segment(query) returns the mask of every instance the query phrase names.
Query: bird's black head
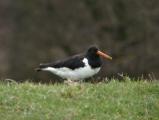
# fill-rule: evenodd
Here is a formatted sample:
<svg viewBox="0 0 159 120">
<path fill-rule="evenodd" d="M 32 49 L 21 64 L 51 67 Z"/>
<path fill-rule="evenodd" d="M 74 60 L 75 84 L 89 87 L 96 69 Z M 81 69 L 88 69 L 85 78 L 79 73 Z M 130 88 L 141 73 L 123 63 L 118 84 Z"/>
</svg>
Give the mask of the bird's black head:
<svg viewBox="0 0 159 120">
<path fill-rule="evenodd" d="M 94 46 L 92 47 L 90 47 L 87 51 L 86 56 L 88 60 L 89 65 L 93 68 L 95 68 L 100 67 L 102 63 L 101 62 L 99 55 L 97 54 L 98 50 L 98 48 Z"/>
<path fill-rule="evenodd" d="M 100 56 L 104 57 L 104 58 L 112 60 L 112 57 L 100 51 L 97 47 L 93 46 L 94 47 L 90 47 L 87 51 L 86 56 L 89 62 L 89 64 L 93 67 L 97 67 L 101 66 L 101 63 Z"/>
<path fill-rule="evenodd" d="M 97 57 L 99 57 L 98 53 L 97 55 L 98 49 L 96 46 L 94 46 L 90 47 L 87 51 L 87 55 L 86 53 L 87 56 L 92 58 Z"/>
</svg>

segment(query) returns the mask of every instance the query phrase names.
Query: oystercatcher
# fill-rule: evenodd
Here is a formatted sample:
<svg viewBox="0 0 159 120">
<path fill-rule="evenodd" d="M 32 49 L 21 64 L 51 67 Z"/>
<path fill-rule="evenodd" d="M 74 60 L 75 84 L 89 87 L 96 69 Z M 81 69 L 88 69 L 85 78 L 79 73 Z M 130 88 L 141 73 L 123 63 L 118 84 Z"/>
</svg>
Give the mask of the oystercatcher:
<svg viewBox="0 0 159 120">
<path fill-rule="evenodd" d="M 35 69 L 38 71 L 48 71 L 56 75 L 68 80 L 82 80 L 86 78 L 90 77 L 98 73 L 101 68 L 102 62 L 100 58 L 100 56 L 110 60 L 113 58 L 108 55 L 100 51 L 97 47 L 93 46 L 94 47 L 90 47 L 86 52 L 86 53 L 80 55 L 76 55 L 63 60 L 54 62 L 52 63 L 40 64 L 39 68 Z"/>
</svg>

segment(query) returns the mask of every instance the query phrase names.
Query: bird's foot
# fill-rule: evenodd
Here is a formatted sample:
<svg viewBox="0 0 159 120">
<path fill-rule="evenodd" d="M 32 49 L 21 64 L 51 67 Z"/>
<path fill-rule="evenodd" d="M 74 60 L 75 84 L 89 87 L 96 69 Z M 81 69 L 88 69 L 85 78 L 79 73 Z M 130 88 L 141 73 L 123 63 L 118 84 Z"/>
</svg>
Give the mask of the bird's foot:
<svg viewBox="0 0 159 120">
<path fill-rule="evenodd" d="M 69 80 L 64 81 L 64 84 L 69 85 L 74 85 L 75 86 L 79 84 L 79 82 L 78 81 L 67 79 Z"/>
</svg>

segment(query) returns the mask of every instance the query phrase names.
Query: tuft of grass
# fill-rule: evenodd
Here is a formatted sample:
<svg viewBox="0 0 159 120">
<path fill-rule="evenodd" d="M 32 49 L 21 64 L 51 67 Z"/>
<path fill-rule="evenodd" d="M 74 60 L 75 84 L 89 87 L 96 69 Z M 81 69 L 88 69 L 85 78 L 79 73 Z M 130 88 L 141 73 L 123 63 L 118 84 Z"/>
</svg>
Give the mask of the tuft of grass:
<svg viewBox="0 0 159 120">
<path fill-rule="evenodd" d="M 28 83 L 28 82 L 19 84 L 15 83 L 0 83 L 0 115 L 2 120 L 159 120 L 159 82 L 155 81 L 154 82 L 138 81 L 132 81 L 128 79 L 124 82 L 120 82 L 113 80 L 108 83 L 97 83 L 99 84 L 82 83 L 75 86 L 68 85 L 62 84 L 49 85 Z"/>
</svg>

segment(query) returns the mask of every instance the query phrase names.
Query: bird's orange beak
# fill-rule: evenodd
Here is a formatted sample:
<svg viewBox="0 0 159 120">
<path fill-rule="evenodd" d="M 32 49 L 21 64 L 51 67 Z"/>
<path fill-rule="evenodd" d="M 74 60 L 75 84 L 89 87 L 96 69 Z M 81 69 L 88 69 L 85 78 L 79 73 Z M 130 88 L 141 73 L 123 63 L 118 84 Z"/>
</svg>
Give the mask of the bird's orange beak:
<svg viewBox="0 0 159 120">
<path fill-rule="evenodd" d="M 97 53 L 99 55 L 107 59 L 112 60 L 112 57 L 98 50 Z"/>
</svg>

